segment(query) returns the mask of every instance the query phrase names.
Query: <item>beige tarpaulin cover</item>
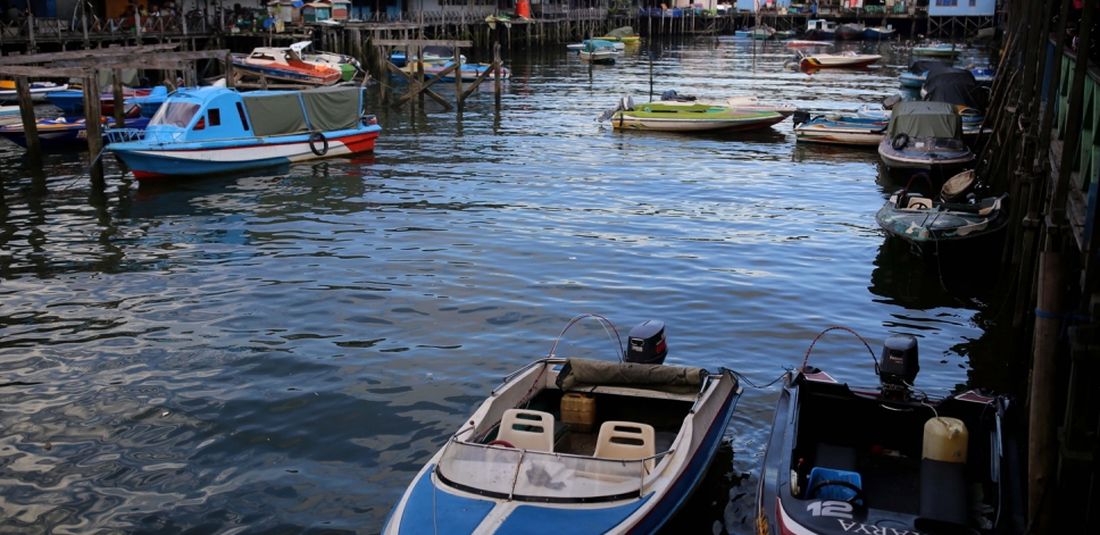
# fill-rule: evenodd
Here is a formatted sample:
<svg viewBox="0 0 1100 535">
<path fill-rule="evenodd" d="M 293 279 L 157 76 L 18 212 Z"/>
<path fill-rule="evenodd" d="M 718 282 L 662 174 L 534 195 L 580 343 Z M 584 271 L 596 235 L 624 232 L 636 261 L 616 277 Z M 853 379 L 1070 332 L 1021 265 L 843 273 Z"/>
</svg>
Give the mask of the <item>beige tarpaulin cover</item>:
<svg viewBox="0 0 1100 535">
<path fill-rule="evenodd" d="M 613 362 L 607 361 L 572 358 L 567 360 L 557 379 L 557 386 L 563 390 L 573 390 L 596 386 L 628 386 L 675 393 L 691 393 L 699 391 L 707 374 L 703 368 L 663 365 Z"/>
</svg>

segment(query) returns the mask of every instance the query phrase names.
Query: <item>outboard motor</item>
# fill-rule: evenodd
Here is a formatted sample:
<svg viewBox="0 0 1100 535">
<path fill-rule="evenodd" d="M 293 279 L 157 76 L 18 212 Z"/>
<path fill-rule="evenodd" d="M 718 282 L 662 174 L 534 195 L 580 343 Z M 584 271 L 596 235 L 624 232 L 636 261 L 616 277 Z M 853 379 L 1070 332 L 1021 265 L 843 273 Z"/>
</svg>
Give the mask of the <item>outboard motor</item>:
<svg viewBox="0 0 1100 535">
<path fill-rule="evenodd" d="M 667 343 L 665 335 L 665 326 L 663 322 L 655 320 L 648 320 L 631 329 L 628 335 L 628 344 L 624 358 L 625 362 L 648 364 L 662 364 L 667 355 Z"/>
<path fill-rule="evenodd" d="M 810 120 L 811 116 L 809 112 L 804 110 L 799 109 L 795 111 L 792 117 L 792 121 L 796 126 L 806 122 Z"/>
<path fill-rule="evenodd" d="M 884 343 L 878 370 L 883 396 L 888 398 L 899 399 L 906 399 L 910 389 L 919 371 L 918 348 L 917 340 L 914 336 L 905 334 L 898 334 L 888 337 Z"/>
</svg>

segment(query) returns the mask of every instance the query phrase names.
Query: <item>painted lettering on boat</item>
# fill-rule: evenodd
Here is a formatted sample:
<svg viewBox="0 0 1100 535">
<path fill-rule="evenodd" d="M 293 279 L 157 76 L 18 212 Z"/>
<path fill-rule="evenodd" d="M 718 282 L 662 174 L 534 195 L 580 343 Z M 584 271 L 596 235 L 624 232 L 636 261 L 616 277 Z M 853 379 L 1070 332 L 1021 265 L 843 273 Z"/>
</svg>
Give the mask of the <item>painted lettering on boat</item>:
<svg viewBox="0 0 1100 535">
<path fill-rule="evenodd" d="M 853 508 L 851 504 L 843 501 L 825 500 L 823 501 L 819 500 L 807 504 L 806 509 L 814 516 L 834 517 L 838 518 L 851 519 Z"/>
<path fill-rule="evenodd" d="M 837 521 L 845 532 L 850 533 L 858 533 L 868 535 L 921 535 L 920 532 L 913 530 L 874 526 L 865 524 L 855 521 L 847 521 L 838 518 Z"/>
</svg>

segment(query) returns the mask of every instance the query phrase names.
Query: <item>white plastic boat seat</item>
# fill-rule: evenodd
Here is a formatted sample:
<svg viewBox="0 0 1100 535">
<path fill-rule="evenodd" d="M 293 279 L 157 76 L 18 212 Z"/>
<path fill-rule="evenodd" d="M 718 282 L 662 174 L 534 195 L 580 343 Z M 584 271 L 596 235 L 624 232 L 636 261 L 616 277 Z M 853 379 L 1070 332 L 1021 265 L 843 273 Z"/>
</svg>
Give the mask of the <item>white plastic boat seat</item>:
<svg viewBox="0 0 1100 535">
<path fill-rule="evenodd" d="M 554 416 L 548 412 L 514 408 L 506 410 L 503 415 L 497 436 L 497 440 L 507 441 L 516 448 L 537 451 L 554 452 Z"/>
<path fill-rule="evenodd" d="M 655 430 L 651 425 L 642 423 L 623 421 L 604 421 L 600 428 L 594 453 L 595 457 L 600 458 L 622 460 L 634 460 L 647 458 L 655 455 Z"/>
<path fill-rule="evenodd" d="M 933 202 L 930 198 L 915 196 L 911 196 L 907 198 L 906 209 L 931 209 L 933 206 Z"/>
</svg>

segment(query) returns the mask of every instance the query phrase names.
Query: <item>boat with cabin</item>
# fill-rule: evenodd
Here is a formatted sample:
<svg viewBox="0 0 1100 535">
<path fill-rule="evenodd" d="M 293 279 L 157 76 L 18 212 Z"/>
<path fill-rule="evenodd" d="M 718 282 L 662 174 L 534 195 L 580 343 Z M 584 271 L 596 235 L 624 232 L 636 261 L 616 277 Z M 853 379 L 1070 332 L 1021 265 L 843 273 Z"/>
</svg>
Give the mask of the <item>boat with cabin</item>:
<svg viewBox="0 0 1100 535">
<path fill-rule="evenodd" d="M 284 47 L 256 47 L 248 56 L 233 55 L 234 70 L 241 73 L 269 80 L 319 86 L 332 85 L 341 81 L 343 76 L 341 69 L 327 64 L 307 60 L 303 58 L 303 51 L 311 41 L 303 41 Z"/>
<path fill-rule="evenodd" d="M 604 113 L 598 120 L 610 120 L 614 129 L 674 132 L 733 131 L 749 130 L 769 127 L 783 120 L 787 116 L 774 110 L 766 110 L 740 109 L 726 105 L 693 101 L 659 101 L 636 105 L 631 97 L 627 96 L 621 99 L 617 107 Z"/>
<path fill-rule="evenodd" d="M 222 87 L 183 88 L 172 93 L 151 120 L 140 140 L 112 144 L 107 147 L 141 180 L 237 172 L 372 151 L 381 129 L 374 116 L 365 114 L 364 91 L 361 87 L 339 86 L 298 91 L 256 91 L 245 93 Z"/>
<path fill-rule="evenodd" d="M 878 152 L 885 166 L 890 170 L 913 171 L 926 171 L 941 182 L 972 162 L 975 156 L 962 140 L 962 121 L 953 105 L 943 102 L 903 101 L 893 106 L 885 138 L 879 143 Z"/>
<path fill-rule="evenodd" d="M 702 479 L 719 446 L 742 391 L 737 376 L 725 368 L 714 370 L 663 363 L 668 347 L 662 322 L 648 321 L 630 331 L 625 352 L 613 324 L 608 327 L 619 347 L 616 361 L 559 357 L 554 353 L 557 341 L 547 357 L 537 360 L 506 377 L 414 477 L 389 516 L 381 532 L 386 535 L 432 533 L 445 521 L 447 533 L 656 533 L 682 505 Z"/>
<path fill-rule="evenodd" d="M 813 40 L 832 40 L 836 39 L 837 26 L 835 22 L 827 19 L 809 19 L 807 22 L 806 30 L 804 35 L 806 39 Z"/>
<path fill-rule="evenodd" d="M 874 533 L 895 534 L 969 533 L 982 534 L 1021 532 L 1012 514 L 1022 500 L 1017 438 L 1012 415 L 1016 405 L 1007 397 L 970 388 L 941 398 L 927 395 L 915 386 L 919 367 L 917 338 L 907 333 L 888 336 L 878 359 L 867 345 L 879 379 L 879 386 L 852 386 L 809 364 L 809 350 L 800 368 L 787 373 L 777 405 L 757 491 L 756 533 L 782 535 Z M 843 327 L 832 327 L 819 334 L 814 343 L 826 333 Z"/>
</svg>

